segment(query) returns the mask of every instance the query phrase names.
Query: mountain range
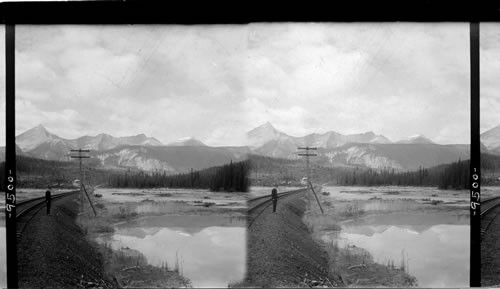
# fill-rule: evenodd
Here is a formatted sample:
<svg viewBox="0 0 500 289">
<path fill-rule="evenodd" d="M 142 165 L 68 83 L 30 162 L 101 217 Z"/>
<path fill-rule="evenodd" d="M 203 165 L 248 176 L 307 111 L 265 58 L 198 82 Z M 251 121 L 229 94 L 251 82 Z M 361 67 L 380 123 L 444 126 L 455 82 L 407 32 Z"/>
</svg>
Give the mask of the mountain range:
<svg viewBox="0 0 500 289">
<path fill-rule="evenodd" d="M 114 137 L 108 134 L 100 134 L 96 136 L 84 136 L 74 139 L 65 139 L 51 133 L 41 125 L 39 125 L 21 134 L 16 137 L 16 143 L 21 149 L 24 152 L 39 158 L 58 160 L 63 160 L 67 159 L 68 152 L 72 149 L 107 150 L 122 145 L 156 146 L 162 144 L 154 138 L 148 137 L 144 134 L 140 134 L 135 136 L 119 137 Z"/>
<path fill-rule="evenodd" d="M 256 149 L 265 145 L 273 142 L 277 145 L 283 145 L 290 144 L 296 147 L 299 146 L 311 146 L 325 148 L 333 148 L 341 146 L 347 143 L 391 143 L 391 141 L 382 135 L 377 135 L 371 131 L 366 133 L 345 135 L 332 131 L 321 134 L 315 133 L 300 137 L 296 137 L 290 136 L 274 128 L 271 123 L 268 122 L 246 133 L 247 134 L 248 145 L 253 148 Z"/>
<path fill-rule="evenodd" d="M 247 154 L 246 148 L 228 147 L 215 148 L 207 146 L 200 141 L 193 138 L 188 138 L 166 145 L 154 138 L 141 134 L 135 136 L 115 137 L 108 134 L 101 134 L 94 136 L 84 136 L 74 139 L 66 139 L 49 132 L 42 124 L 16 136 L 17 153 L 41 159 L 51 160 L 66 161 L 70 159 L 70 151 L 74 149 L 87 149 L 91 151 L 90 156 L 99 159 L 102 165 L 111 168 L 135 168 L 148 171 L 158 170 L 173 173 L 184 172 L 192 169 L 202 169 L 227 163 L 231 161 L 238 161 L 244 159 Z"/>
<path fill-rule="evenodd" d="M 226 164 L 232 161 L 240 161 L 245 159 L 248 153 L 245 147 L 220 147 L 198 146 L 139 146 L 125 145 L 102 151 L 92 151 L 89 155 L 100 160 L 102 165 L 111 168 L 128 167 L 135 168 L 147 171 L 164 171 L 168 173 L 173 173 L 188 172 L 190 169 L 199 170 L 215 166 Z"/>
<path fill-rule="evenodd" d="M 500 155 L 500 125 L 497 126 L 485 132 L 480 135 L 480 139 L 483 146 L 481 148 L 482 152 L 487 151 L 487 152 L 495 154 Z"/>
<path fill-rule="evenodd" d="M 52 160 L 69 160 L 69 150 L 82 148 L 91 150 L 91 156 L 100 160 L 102 165 L 112 168 L 136 168 L 149 171 L 158 170 L 174 173 L 184 172 L 192 168 L 199 169 L 245 159 L 249 153 L 287 159 L 298 159 L 298 147 L 316 147 L 317 156 L 310 160 L 324 166 L 360 166 L 378 169 L 391 168 L 398 170 L 410 170 L 452 162 L 470 157 L 469 145 L 440 145 L 421 135 L 410 136 L 406 139 L 393 142 L 383 135 L 378 135 L 371 131 L 363 133 L 345 135 L 337 132 L 314 133 L 303 136 L 291 136 L 276 129 L 271 123 L 268 122 L 247 132 L 247 146 L 235 147 L 211 147 L 194 138 L 186 138 L 164 145 L 155 138 L 140 134 L 135 136 L 115 137 L 108 134 L 101 134 L 94 136 L 84 136 L 74 139 L 66 139 L 51 133 L 41 125 L 33 128 L 17 136 L 16 143 L 19 147 L 18 153 L 37 158 Z M 500 148 L 500 137 L 496 143 L 491 135 L 491 141 L 485 142 L 486 146 L 493 144 Z"/>
<path fill-rule="evenodd" d="M 248 132 L 247 139 L 253 152 L 262 155 L 290 159 L 298 158 L 298 147 L 316 147 L 317 156 L 310 159 L 312 161 L 331 166 L 360 166 L 378 169 L 387 168 L 393 168 L 397 170 L 414 170 L 420 167 L 429 167 L 445 163 L 449 163 L 468 158 L 470 154 L 468 145 L 443 145 L 437 144 L 422 135 L 411 136 L 405 139 L 393 142 L 383 135 L 378 135 L 370 131 L 365 133 L 344 135 L 337 132 L 331 131 L 322 134 L 314 133 L 299 137 L 291 136 L 276 129 L 268 122 Z"/>
</svg>

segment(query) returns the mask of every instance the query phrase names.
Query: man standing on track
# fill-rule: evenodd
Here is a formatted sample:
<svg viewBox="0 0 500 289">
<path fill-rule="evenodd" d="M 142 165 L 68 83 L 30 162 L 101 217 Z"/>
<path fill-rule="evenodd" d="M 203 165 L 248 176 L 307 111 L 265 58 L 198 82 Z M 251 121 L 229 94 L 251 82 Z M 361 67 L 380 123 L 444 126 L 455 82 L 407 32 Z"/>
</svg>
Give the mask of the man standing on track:
<svg viewBox="0 0 500 289">
<path fill-rule="evenodd" d="M 45 193 L 46 204 L 47 210 L 47 215 L 50 215 L 51 196 L 50 185 L 47 189 L 47 191 Z"/>
<path fill-rule="evenodd" d="M 276 209 L 278 197 L 276 186 L 272 189 L 271 199 L 272 197 L 273 207 L 273 213 L 277 212 L 276 211 Z"/>
</svg>

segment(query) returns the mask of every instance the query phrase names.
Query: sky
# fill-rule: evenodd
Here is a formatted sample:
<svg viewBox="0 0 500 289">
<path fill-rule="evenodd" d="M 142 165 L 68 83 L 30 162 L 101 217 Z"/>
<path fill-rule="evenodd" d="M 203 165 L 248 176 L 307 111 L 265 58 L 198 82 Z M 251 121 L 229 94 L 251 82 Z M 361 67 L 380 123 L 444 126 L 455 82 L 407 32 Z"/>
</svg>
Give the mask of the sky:
<svg viewBox="0 0 500 289">
<path fill-rule="evenodd" d="M 246 25 L 175 26 L 170 25 L 72 26 L 16 26 L 16 135 L 41 123 L 51 132 L 68 139 L 103 133 L 119 136 L 145 134 L 156 138 L 165 144 L 187 137 L 194 137 L 211 146 L 242 145 L 246 144 L 246 132 L 266 122 L 271 122 L 277 129 L 294 136 L 331 131 L 347 134 L 372 131 L 395 141 L 417 134 L 422 134 L 438 143 L 468 143 L 470 138 L 469 27 L 467 23 L 424 24 L 400 23 L 352 23 L 263 23 Z"/>
<path fill-rule="evenodd" d="M 481 23 L 480 26 L 480 133 L 482 133 L 499 125 L 500 125 L 500 84 L 499 80 L 500 76 L 500 23 Z"/>
</svg>

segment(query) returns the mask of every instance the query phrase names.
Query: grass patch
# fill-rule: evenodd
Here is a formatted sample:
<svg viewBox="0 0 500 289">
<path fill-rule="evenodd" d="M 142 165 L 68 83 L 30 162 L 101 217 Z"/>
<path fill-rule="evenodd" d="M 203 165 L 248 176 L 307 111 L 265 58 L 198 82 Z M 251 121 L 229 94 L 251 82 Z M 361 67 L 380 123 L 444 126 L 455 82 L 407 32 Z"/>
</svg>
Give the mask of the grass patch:
<svg viewBox="0 0 500 289">
<path fill-rule="evenodd" d="M 118 208 L 118 212 L 112 213 L 111 216 L 112 218 L 120 220 L 126 219 L 133 218 L 138 216 L 138 213 L 133 210 L 130 206 L 121 206 L 119 207 Z"/>
<path fill-rule="evenodd" d="M 429 198 L 424 198 L 420 200 L 427 204 L 437 205 L 444 202 L 445 201 L 439 200 L 433 200 Z"/>
<path fill-rule="evenodd" d="M 307 226 L 313 237 L 323 244 L 323 247 L 328 256 L 331 280 L 344 287 L 412 287 L 417 285 L 417 279 L 409 274 L 409 267 L 407 255 L 403 254 L 402 260 L 388 260 L 386 264 L 380 264 L 375 262 L 371 254 L 366 250 L 352 244 L 346 245 L 339 244 L 337 237 L 342 228 L 339 222 L 343 220 L 358 218 L 365 214 L 364 205 L 364 201 L 351 201 L 345 202 L 335 202 L 335 208 L 330 207 L 326 210 L 324 215 L 315 211 L 308 211 L 303 217 L 304 222 Z"/>
<path fill-rule="evenodd" d="M 95 234 L 106 233 L 114 233 L 114 227 L 110 223 L 108 216 L 107 218 L 108 211 L 106 207 L 103 203 L 98 202 L 93 205 L 97 211 L 97 216 L 91 215 L 82 215 L 77 218 L 76 222 L 82 229 L 85 235 L 88 235 L 91 239 Z"/>
<path fill-rule="evenodd" d="M 178 254 L 176 254 L 176 259 L 172 267 L 167 262 L 163 262 L 157 266 L 153 266 L 148 264 L 147 260 L 140 252 L 126 248 L 121 248 L 115 251 L 108 242 L 100 246 L 100 253 L 104 256 L 106 272 L 115 278 L 120 288 L 129 287 L 145 287 L 149 288 L 154 287 L 164 288 L 171 287 L 190 287 L 190 281 L 186 278 L 182 276 L 182 269 Z"/>
<path fill-rule="evenodd" d="M 322 202 L 324 206 L 333 208 L 334 207 L 331 201 L 324 201 Z"/>
<path fill-rule="evenodd" d="M 138 251 L 127 248 L 113 248 L 109 242 L 97 243 L 95 237 L 114 233 L 114 228 L 113 223 L 120 220 L 126 220 L 137 216 L 138 215 L 134 210 L 134 204 L 111 204 L 107 206 L 98 202 L 95 206 L 99 208 L 98 216 L 88 215 L 80 215 L 77 219 L 77 223 L 81 227 L 87 238 L 99 251 L 102 258 L 105 273 L 110 279 L 114 279 L 120 288 L 140 287 L 143 288 L 168 288 L 191 287 L 190 280 L 182 276 L 183 264 L 178 255 L 173 265 L 164 262 L 155 266 L 148 264 L 147 259 Z"/>
<path fill-rule="evenodd" d="M 174 195 L 170 193 L 159 193 L 161 194 L 157 194 L 154 196 L 163 197 L 171 197 Z"/>
<path fill-rule="evenodd" d="M 94 205 L 96 209 L 104 210 L 106 206 L 104 204 L 100 203 L 98 203 L 94 204 Z"/>
<path fill-rule="evenodd" d="M 348 218 L 346 219 L 352 218 L 356 218 L 361 216 L 365 214 L 365 211 L 360 207 L 358 203 L 353 203 L 355 204 L 348 204 L 339 212 L 339 216 L 343 218 Z"/>
<path fill-rule="evenodd" d="M 389 195 L 400 195 L 400 192 L 398 191 L 386 191 L 388 192 L 384 192 L 384 194 Z"/>
<path fill-rule="evenodd" d="M 83 232 L 87 235 L 91 235 L 101 233 L 112 233 L 114 232 L 114 228 L 113 226 L 109 224 L 109 221 L 103 218 L 97 217 L 86 217 L 84 218 L 78 218 L 77 220 L 77 224 L 82 228 Z"/>
<path fill-rule="evenodd" d="M 403 250 L 402 254 L 403 258 L 399 267 L 394 260 L 388 260 L 385 265 L 374 262 L 373 257 L 364 249 L 353 245 L 349 245 L 340 249 L 336 241 L 333 241 L 325 247 L 330 259 L 330 270 L 333 274 L 341 276 L 345 286 L 350 287 L 413 287 L 417 285 L 417 281 L 415 277 L 408 274 L 408 259 Z"/>
<path fill-rule="evenodd" d="M 112 195 L 117 195 L 132 196 L 142 196 L 145 194 L 143 193 L 134 193 L 130 192 L 132 193 L 112 193 Z"/>
<path fill-rule="evenodd" d="M 326 231 L 340 231 L 341 227 L 331 216 L 325 215 L 313 214 L 315 215 L 310 215 L 306 217 L 306 218 L 310 219 L 306 222 L 308 226 L 310 232 L 318 233 Z"/>
</svg>

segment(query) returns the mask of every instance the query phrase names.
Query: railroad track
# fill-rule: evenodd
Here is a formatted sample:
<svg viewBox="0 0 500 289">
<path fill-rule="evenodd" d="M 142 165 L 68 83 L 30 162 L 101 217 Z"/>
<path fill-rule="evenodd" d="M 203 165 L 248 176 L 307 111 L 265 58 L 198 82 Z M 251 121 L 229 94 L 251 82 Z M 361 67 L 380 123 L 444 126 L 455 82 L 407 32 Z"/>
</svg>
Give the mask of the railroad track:
<svg viewBox="0 0 500 289">
<path fill-rule="evenodd" d="M 250 227 L 256 219 L 260 217 L 260 216 L 266 209 L 272 205 L 272 202 L 270 194 L 264 196 L 258 197 L 248 200 L 247 205 L 248 203 L 248 227 Z M 292 195 L 307 192 L 308 188 L 299 189 L 285 192 L 278 193 L 278 199 Z"/>
<path fill-rule="evenodd" d="M 40 210 L 44 208 L 46 204 L 45 200 L 45 196 L 43 197 L 35 198 L 19 202 L 15 205 L 17 206 L 16 211 L 16 234 L 17 238 L 19 238 L 27 225 Z M 80 192 L 78 189 L 77 191 L 73 191 L 69 192 L 52 195 L 51 198 L 52 201 L 76 194 Z"/>
<path fill-rule="evenodd" d="M 481 211 L 480 215 L 481 219 L 481 239 L 483 238 L 491 224 L 500 213 L 500 195 L 499 197 L 495 197 L 484 200 L 481 201 Z"/>
</svg>

